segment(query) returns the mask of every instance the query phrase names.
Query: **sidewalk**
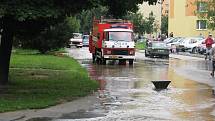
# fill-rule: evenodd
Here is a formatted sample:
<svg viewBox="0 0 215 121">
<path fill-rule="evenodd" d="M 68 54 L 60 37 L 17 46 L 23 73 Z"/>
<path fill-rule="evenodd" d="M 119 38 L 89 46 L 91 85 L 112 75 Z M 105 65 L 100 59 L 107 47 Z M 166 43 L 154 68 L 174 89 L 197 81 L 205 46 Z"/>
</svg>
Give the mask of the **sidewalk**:
<svg viewBox="0 0 215 121">
<path fill-rule="evenodd" d="M 200 83 L 206 84 L 210 86 L 215 90 L 215 77 L 211 77 L 210 73 L 212 72 L 209 70 L 202 70 L 194 68 L 190 68 L 182 67 L 180 68 L 175 68 L 176 73 L 189 79 L 196 81 Z M 170 54 L 170 57 L 173 58 L 174 58 L 182 60 L 188 60 L 186 61 L 190 60 L 197 61 L 202 61 L 206 64 L 210 64 L 212 63 L 208 60 L 205 60 L 204 57 L 204 55 L 196 55 L 198 56 L 194 55 L 194 56 L 179 54 Z"/>
<path fill-rule="evenodd" d="M 95 95 L 91 95 L 93 96 L 89 96 L 85 97 L 69 102 L 55 106 L 49 108 L 43 109 L 38 109 L 15 111 L 14 112 L 0 113 L 0 121 L 25 121 L 34 118 L 44 117 L 47 119 L 51 118 L 51 119 L 60 117 L 63 114 L 65 114 L 78 111 L 79 110 L 88 110 L 90 107 L 91 106 L 97 103 L 98 99 Z"/>
</svg>

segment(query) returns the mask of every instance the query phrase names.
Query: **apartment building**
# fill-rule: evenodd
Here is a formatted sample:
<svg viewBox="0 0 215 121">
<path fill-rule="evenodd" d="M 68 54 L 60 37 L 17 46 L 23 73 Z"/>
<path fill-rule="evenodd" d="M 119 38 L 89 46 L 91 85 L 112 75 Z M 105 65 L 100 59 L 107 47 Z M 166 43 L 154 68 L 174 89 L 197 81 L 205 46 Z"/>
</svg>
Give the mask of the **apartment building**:
<svg viewBox="0 0 215 121">
<path fill-rule="evenodd" d="M 197 36 L 202 35 L 206 37 L 207 37 L 209 33 L 213 34 L 214 37 L 215 35 L 215 31 L 213 31 L 207 28 L 207 20 L 202 19 L 197 16 L 196 14 L 197 10 L 199 12 L 205 12 L 205 6 L 206 8 L 205 2 L 198 2 L 195 0 L 169 0 L 169 18 L 168 31 L 174 33 L 174 36 L 181 36 L 185 37 L 192 36 Z"/>
</svg>

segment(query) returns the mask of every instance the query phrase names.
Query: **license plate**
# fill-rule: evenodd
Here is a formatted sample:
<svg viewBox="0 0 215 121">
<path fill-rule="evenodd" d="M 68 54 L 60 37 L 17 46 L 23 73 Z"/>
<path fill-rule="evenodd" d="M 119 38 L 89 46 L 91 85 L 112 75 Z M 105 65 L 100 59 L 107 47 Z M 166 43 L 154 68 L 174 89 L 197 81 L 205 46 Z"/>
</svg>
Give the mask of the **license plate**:
<svg viewBox="0 0 215 121">
<path fill-rule="evenodd" d="M 111 58 L 117 58 L 117 56 L 108 56 Z"/>
<path fill-rule="evenodd" d="M 157 50 L 160 52 L 164 52 L 164 50 Z"/>
</svg>

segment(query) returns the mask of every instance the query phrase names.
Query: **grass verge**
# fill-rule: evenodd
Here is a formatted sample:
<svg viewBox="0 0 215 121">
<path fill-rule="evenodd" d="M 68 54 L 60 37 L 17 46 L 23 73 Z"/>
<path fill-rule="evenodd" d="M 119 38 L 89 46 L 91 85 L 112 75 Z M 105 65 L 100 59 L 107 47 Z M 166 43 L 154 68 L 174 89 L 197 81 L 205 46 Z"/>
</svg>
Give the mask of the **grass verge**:
<svg viewBox="0 0 215 121">
<path fill-rule="evenodd" d="M 137 42 L 136 44 L 136 48 L 142 50 L 144 50 L 146 46 L 145 42 Z"/>
<path fill-rule="evenodd" d="M 81 67 L 79 63 L 75 60 L 69 57 L 59 57 L 51 55 L 41 55 L 35 52 L 31 51 L 26 51 L 14 51 L 11 56 L 10 73 L 9 78 L 10 82 L 6 87 L 0 88 L 0 112 L 12 111 L 16 110 L 25 109 L 30 109 L 43 108 L 58 104 L 63 102 L 70 101 L 79 97 L 85 96 L 91 93 L 98 88 L 97 82 L 90 79 L 87 72 L 85 68 Z"/>
</svg>

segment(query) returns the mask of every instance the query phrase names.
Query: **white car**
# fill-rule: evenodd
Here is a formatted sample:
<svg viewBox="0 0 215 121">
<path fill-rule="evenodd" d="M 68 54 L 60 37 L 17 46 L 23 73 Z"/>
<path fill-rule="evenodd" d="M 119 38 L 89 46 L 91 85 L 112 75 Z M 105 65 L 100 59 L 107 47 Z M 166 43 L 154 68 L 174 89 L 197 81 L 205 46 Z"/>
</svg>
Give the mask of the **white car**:
<svg viewBox="0 0 215 121">
<path fill-rule="evenodd" d="M 182 51 L 186 51 L 190 52 L 195 53 L 197 52 L 197 48 L 196 47 L 204 40 L 202 38 L 198 37 L 186 37 L 179 45 L 179 49 Z"/>
<path fill-rule="evenodd" d="M 187 51 L 191 53 L 198 53 L 198 46 L 205 40 L 201 38 L 201 40 L 200 38 L 197 42 L 193 43 L 190 43 L 187 47 Z"/>
<path fill-rule="evenodd" d="M 180 44 L 182 42 L 184 38 L 182 37 L 177 37 L 173 39 L 172 39 L 167 43 L 166 44 L 168 48 L 169 46 L 169 49 L 172 45 L 176 45 L 176 46 Z"/>
<path fill-rule="evenodd" d="M 170 38 L 166 38 L 163 42 L 165 43 L 168 43 L 172 40 L 176 38 L 173 37 L 168 37 Z"/>
<path fill-rule="evenodd" d="M 79 48 L 83 47 L 83 41 L 82 34 L 80 33 L 73 33 L 73 36 L 70 40 L 70 48 L 72 46 L 76 46 L 77 48 L 81 47 Z"/>
</svg>

